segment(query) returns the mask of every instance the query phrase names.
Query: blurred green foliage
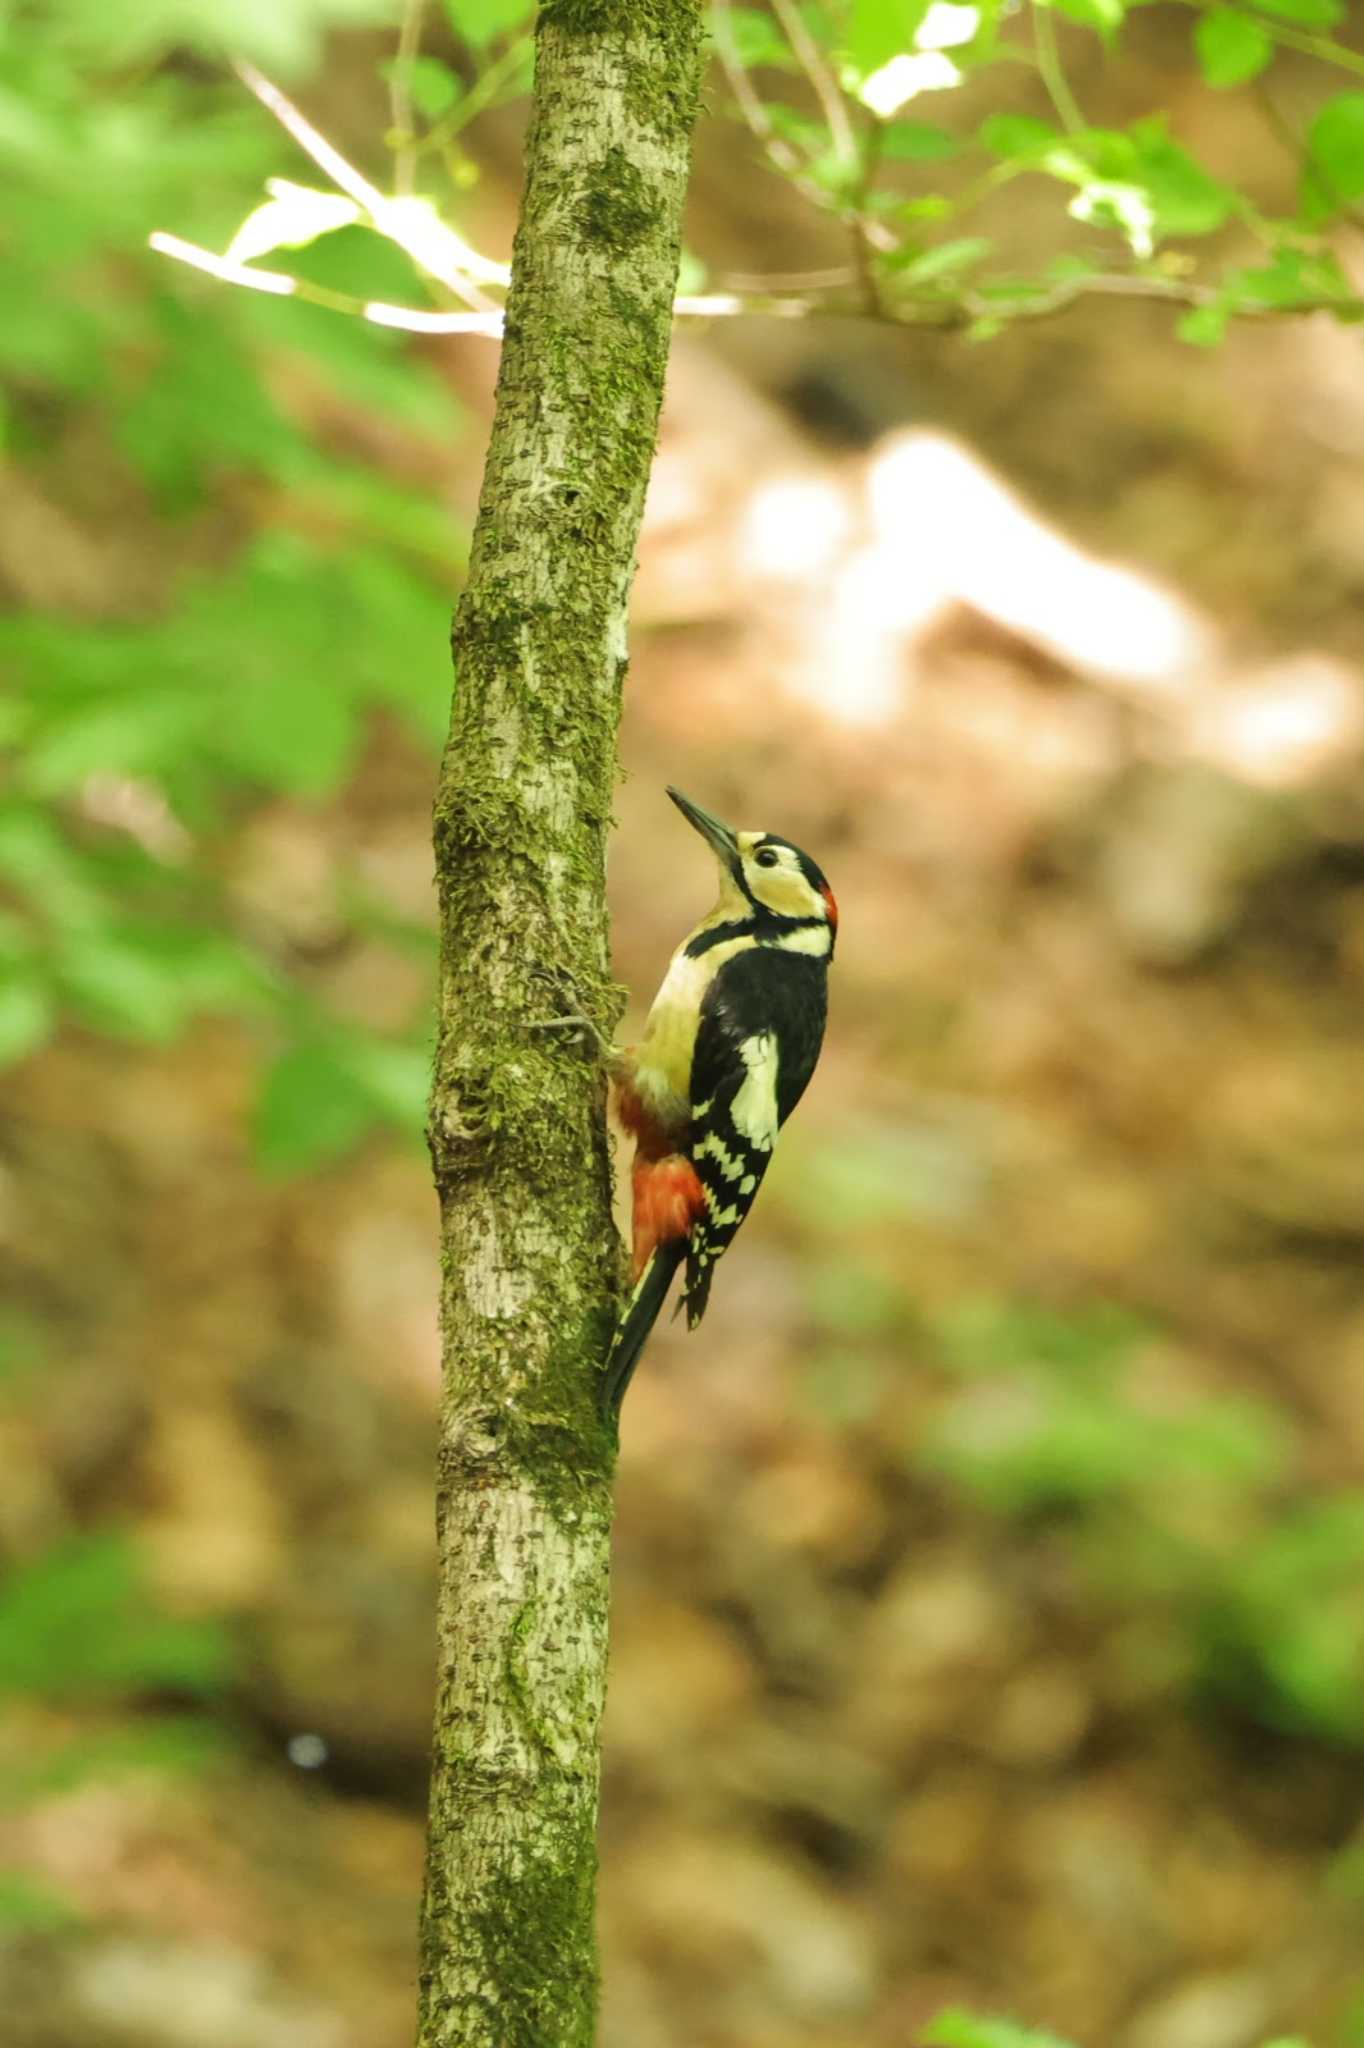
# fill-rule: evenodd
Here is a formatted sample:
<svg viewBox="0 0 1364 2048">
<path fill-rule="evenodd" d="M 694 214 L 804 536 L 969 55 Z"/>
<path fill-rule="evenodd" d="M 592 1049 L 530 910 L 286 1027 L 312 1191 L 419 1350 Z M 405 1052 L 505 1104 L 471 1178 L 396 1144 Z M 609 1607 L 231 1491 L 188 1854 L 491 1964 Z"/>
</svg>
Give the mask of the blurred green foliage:
<svg viewBox="0 0 1364 2048">
<path fill-rule="evenodd" d="M 926 1321 L 907 1279 L 877 1256 L 872 1219 L 887 1172 L 887 1143 L 865 1153 L 866 1180 L 860 1194 L 850 1189 L 861 1154 L 855 1147 L 839 1159 L 846 1205 L 825 1213 L 874 1236 L 870 1249 L 839 1241 L 833 1253 L 809 1206 L 820 1182 L 820 1147 L 806 1154 L 796 1174 L 777 1173 L 774 1192 L 799 1228 L 820 1231 L 804 1269 L 805 1303 L 814 1329 L 801 1378 L 804 1397 L 823 1423 L 852 1428 L 872 1423 L 907 1369 L 934 1373 L 939 1388 L 930 1420 L 916 1426 L 907 1453 L 912 1468 L 980 1510 L 1040 1536 L 1060 1518 L 1098 1613 L 1119 1631 L 1113 1648 L 1148 1690 L 1178 1686 L 1279 1731 L 1364 1748 L 1364 1491 L 1308 1498 L 1297 1474 L 1298 1445 L 1288 1416 L 1268 1398 L 1191 1392 L 1157 1327 L 1125 1308 L 1104 1301 L 1061 1308 L 1025 1300 L 967 1299 Z"/>
<path fill-rule="evenodd" d="M 974 2015 L 959 2009 L 950 2009 L 937 2016 L 920 2038 L 922 2048 L 1072 2048 L 1070 2044 L 1052 2033 L 1025 2028 L 1007 2020 Z M 1264 2044 L 1264 2048 L 1311 2048 L 1303 2038 L 1279 2037 Z"/>
<path fill-rule="evenodd" d="M 438 744 L 449 712 L 445 622 L 467 542 L 433 485 L 402 481 L 352 457 L 316 424 L 328 406 L 357 406 L 422 442 L 452 445 L 461 421 L 447 387 L 402 334 L 337 308 L 497 305 L 497 276 L 458 238 L 461 195 L 479 175 L 466 133 L 478 114 L 528 89 L 531 0 L 448 0 L 415 13 L 379 66 L 392 118 L 365 151 L 371 183 L 318 191 L 297 179 L 302 151 L 232 77 L 225 58 L 247 59 L 288 80 L 315 67 L 329 30 L 398 24 L 394 0 L 275 0 L 224 11 L 204 0 L 57 0 L 0 23 L 0 161 L 10 201 L 0 338 L 8 453 L 41 495 L 93 461 L 167 539 L 162 586 L 66 608 L 36 606 L 0 625 L 0 652 L 12 681 L 0 729 L 18 764 L 0 792 L 0 1063 L 24 1058 L 69 1014 L 87 1027 L 164 1044 L 205 1011 L 249 1017 L 267 1053 L 254 1133 L 267 1166 L 289 1172 L 331 1159 L 379 1124 L 419 1129 L 426 1016 L 385 1037 L 318 1008 L 295 961 L 246 927 L 223 886 L 223 845 L 254 806 L 335 798 L 355 772 L 377 713 L 400 719 L 424 747 Z M 1214 341 L 1235 313 L 1322 307 L 1359 317 L 1331 238 L 1364 188 L 1364 92 L 1323 93 L 1302 135 L 1296 208 L 1274 216 L 1195 160 L 1157 105 L 1119 129 L 1088 121 L 1065 71 L 1073 24 L 1120 52 L 1128 0 L 988 1 L 932 9 L 926 0 L 808 0 L 795 42 L 788 16 L 745 5 L 714 10 L 715 43 L 736 101 L 787 174 L 860 237 L 882 316 L 966 318 L 980 336 L 1089 287 L 1119 284 L 1184 303 L 1189 339 Z M 1332 32 L 1345 20 L 1337 0 L 1191 5 L 1190 63 L 1215 92 L 1261 87 L 1284 49 L 1319 62 L 1323 80 L 1364 65 Z M 999 253 L 973 217 L 988 195 L 1023 175 L 1050 181 L 1077 236 L 1036 277 L 988 274 Z M 206 283 L 147 248 L 155 228 L 250 265 L 286 250 L 292 297 Z M 954 119 L 953 87 L 996 74 L 1011 103 L 968 126 Z M 1031 78 L 1034 107 L 1017 104 L 1019 75 Z M 944 1183 L 926 1158 L 925 1190 Z"/>
<path fill-rule="evenodd" d="M 14 763 L 0 791 L 0 1062 L 33 1052 L 66 1014 L 95 1030 L 164 1044 L 205 1011 L 250 1017 L 269 1055 L 256 1132 L 272 1167 L 305 1167 L 382 1123 L 420 1130 L 428 1026 L 423 1014 L 395 1038 L 321 1011 L 287 953 L 253 933 L 228 903 L 222 851 L 251 809 L 283 797 L 307 804 L 336 795 L 354 772 L 375 712 L 393 715 L 432 749 L 449 715 L 448 611 L 466 539 L 433 490 L 384 477 L 330 444 L 311 422 L 325 405 L 358 405 L 422 439 L 453 443 L 462 417 L 446 386 L 399 335 L 299 304 L 218 290 L 147 250 L 147 233 L 164 221 L 222 240 L 285 151 L 267 119 L 216 65 L 228 16 L 190 0 L 133 9 L 69 0 L 46 19 L 11 12 L 0 29 L 0 158 L 9 200 L 0 348 L 9 457 L 38 493 L 59 499 L 92 462 L 114 481 L 154 560 L 159 526 L 168 567 L 163 586 L 69 610 L 34 606 L 0 623 L 0 652 L 9 680 L 0 733 Z M 328 27 L 393 18 L 372 0 L 274 0 L 231 12 L 232 51 L 289 72 L 314 63 Z M 373 286 L 376 243 L 358 234 L 308 254 L 319 277 Z M 315 1105 L 335 1071 L 347 1075 L 347 1102 L 309 1132 L 278 1084 L 281 1072 L 306 1079 Z M 221 506 L 234 499 L 264 515 L 224 531 Z M 394 253 L 379 245 L 383 283 L 393 283 Z M 126 66 L 152 66 L 130 96 Z M 213 553 L 212 573 L 181 565 Z"/>
<path fill-rule="evenodd" d="M 1157 1332 L 1105 1304 L 1067 1314 L 1025 1303 L 966 1304 L 936 1328 L 937 1354 L 952 1383 L 937 1420 L 915 1449 L 915 1462 L 994 1514 L 1025 1520 L 1062 1513 L 1070 1523 L 1075 1552 L 1104 1603 L 1140 1622 L 1136 1651 L 1198 1691 L 1282 1731 L 1364 1746 L 1364 1587 L 1357 1564 L 1364 1551 L 1364 1493 L 1346 1493 L 1305 1502 L 1292 1486 L 1293 1446 L 1284 1416 L 1269 1403 L 1240 1396 L 1200 1397 L 1171 1392 L 1140 1368 L 1160 1346 Z"/>
<path fill-rule="evenodd" d="M 1021 2027 L 1009 2019 L 990 2019 L 953 2007 L 931 2021 L 920 2040 L 923 2048 L 1072 2048 L 1058 2035 Z M 1312 2048 L 1301 2034 L 1281 2035 L 1263 2048 Z"/>
<path fill-rule="evenodd" d="M 0 1695 L 21 1692 L 58 1702 L 67 1699 L 119 1700 L 166 1693 L 199 1697 L 219 1692 L 231 1677 L 234 1660 L 229 1637 L 216 1622 L 165 1615 L 152 1601 L 128 1541 L 106 1532 L 69 1542 L 15 1569 L 0 1587 Z"/>
<path fill-rule="evenodd" d="M 940 2013 L 922 2035 L 923 2048 L 1070 2048 L 1068 2044 L 1052 2033 L 1027 2029 L 1007 2020 L 974 2015 L 955 2008 Z"/>
<path fill-rule="evenodd" d="M 1215 344 L 1233 317 L 1320 307 L 1353 322 L 1364 312 L 1332 238 L 1364 188 L 1364 93 L 1332 90 L 1332 80 L 1364 78 L 1364 56 L 1332 32 L 1349 26 L 1345 0 L 1181 0 L 1189 14 L 1189 67 L 1212 92 L 1254 88 L 1272 148 L 1297 155 L 1297 185 L 1276 208 L 1201 164 L 1171 131 L 1169 112 L 1157 103 L 1118 129 L 1089 118 L 1074 81 L 1077 25 L 1121 57 L 1124 34 L 1153 0 L 979 0 L 943 7 L 921 0 L 831 0 L 775 16 L 762 7 L 715 7 L 714 32 L 738 102 L 759 139 L 782 144 L 771 160 L 858 235 L 880 315 L 901 320 L 959 320 L 984 339 L 1013 319 L 1052 310 L 1089 290 L 1134 292 L 1187 307 L 1179 330 L 1190 343 Z M 1024 176 L 1053 182 L 1076 233 L 1036 275 L 1019 274 L 991 234 L 974 232 L 975 217 L 1002 185 Z M 1276 61 L 1285 50 L 1321 65 L 1321 103 L 1304 131 L 1296 135 L 1269 95 Z M 1034 106 L 953 122 L 953 91 L 989 74 L 1011 103 L 1032 73 Z M 915 118 L 930 93 L 936 119 L 927 123 Z M 797 11 L 805 34 L 790 30 Z"/>
<path fill-rule="evenodd" d="M 230 1737 L 226 1721 L 208 1710 L 222 1700 L 239 1667 L 232 1635 L 219 1621 L 165 1612 L 145 1578 L 131 1541 L 107 1529 L 63 1541 L 45 1553 L 10 1566 L 0 1585 L 0 1705 L 24 1710 L 0 1737 L 0 1810 L 19 1808 L 86 1784 L 130 1773 L 196 1771 L 222 1755 Z M 0 1870 L 0 1929 L 31 1933 L 57 1933 L 78 1917 L 60 1893 L 19 1870 Z"/>
</svg>

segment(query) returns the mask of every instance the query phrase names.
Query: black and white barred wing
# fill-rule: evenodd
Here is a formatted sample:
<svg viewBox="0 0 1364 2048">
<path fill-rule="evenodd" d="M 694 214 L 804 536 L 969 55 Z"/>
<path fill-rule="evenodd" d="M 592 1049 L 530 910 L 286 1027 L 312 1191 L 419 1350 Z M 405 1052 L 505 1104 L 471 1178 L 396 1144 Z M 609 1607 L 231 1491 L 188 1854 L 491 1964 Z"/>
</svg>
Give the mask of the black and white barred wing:
<svg viewBox="0 0 1364 2048">
<path fill-rule="evenodd" d="M 776 1034 L 771 1029 L 739 1036 L 728 1019 L 714 1022 L 715 1045 L 706 1046 L 707 1020 L 703 1018 L 693 1062 L 693 1089 L 699 1084 L 707 1091 L 693 1105 L 690 1155 L 704 1192 L 705 1208 L 692 1229 L 688 1250 L 685 1298 L 689 1327 L 695 1327 L 704 1312 L 715 1262 L 728 1247 L 746 1215 L 769 1162 L 779 1129 L 778 1094 L 780 1051 Z"/>
<path fill-rule="evenodd" d="M 695 1327 L 704 1312 L 716 1260 L 724 1253 L 748 1212 L 770 1160 L 780 1127 L 803 1093 L 818 1057 L 824 1024 L 824 977 L 813 961 L 754 950 L 734 958 L 718 973 L 703 1001 L 691 1069 L 692 1122 L 689 1154 L 702 1185 L 706 1207 L 690 1233 L 685 1294 L 689 1327 Z"/>
</svg>

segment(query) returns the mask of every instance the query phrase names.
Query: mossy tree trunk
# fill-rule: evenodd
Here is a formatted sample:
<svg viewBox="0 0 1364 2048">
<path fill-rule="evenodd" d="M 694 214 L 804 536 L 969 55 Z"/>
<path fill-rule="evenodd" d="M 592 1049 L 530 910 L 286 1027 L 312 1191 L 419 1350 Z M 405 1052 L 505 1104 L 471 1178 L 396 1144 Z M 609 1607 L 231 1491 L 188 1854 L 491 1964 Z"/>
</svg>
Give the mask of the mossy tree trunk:
<svg viewBox="0 0 1364 2048">
<path fill-rule="evenodd" d="M 702 40 L 698 0 L 546 0 L 538 22 L 535 96 L 495 412 L 468 583 L 455 622 L 456 692 L 435 813 L 441 928 L 440 1024 L 429 1135 L 442 1213 L 444 1374 L 438 1471 L 439 1665 L 421 1964 L 420 2048 L 579 2048 L 593 2039 L 597 1980 L 593 1927 L 600 1716 L 605 1678 L 613 1436 L 599 1421 L 594 1390 L 618 1304 L 619 1254 L 612 1219 L 601 1063 L 570 1037 L 532 1030 L 536 1021 L 582 1009 L 613 1025 L 603 878 L 625 657 L 626 605 L 666 366 Z"/>
</svg>

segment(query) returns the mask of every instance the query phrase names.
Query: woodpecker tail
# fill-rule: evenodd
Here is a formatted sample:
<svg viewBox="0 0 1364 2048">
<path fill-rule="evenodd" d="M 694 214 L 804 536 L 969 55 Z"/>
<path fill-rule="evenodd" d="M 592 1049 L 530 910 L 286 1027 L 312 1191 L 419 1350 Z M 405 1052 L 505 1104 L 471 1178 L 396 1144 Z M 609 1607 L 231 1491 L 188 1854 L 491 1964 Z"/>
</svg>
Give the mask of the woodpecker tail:
<svg viewBox="0 0 1364 2048">
<path fill-rule="evenodd" d="M 644 1266 L 621 1319 L 603 1373 L 601 1396 L 604 1413 L 618 1415 L 628 1385 L 687 1247 L 687 1240 L 680 1236 L 657 1245 Z"/>
</svg>

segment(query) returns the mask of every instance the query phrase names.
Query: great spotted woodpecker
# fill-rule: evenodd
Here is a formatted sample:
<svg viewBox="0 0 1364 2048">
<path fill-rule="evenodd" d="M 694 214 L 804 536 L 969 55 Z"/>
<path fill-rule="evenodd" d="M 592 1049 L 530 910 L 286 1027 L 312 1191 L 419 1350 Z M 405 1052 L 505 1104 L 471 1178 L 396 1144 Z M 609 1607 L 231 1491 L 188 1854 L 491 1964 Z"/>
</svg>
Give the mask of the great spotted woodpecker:
<svg viewBox="0 0 1364 2048">
<path fill-rule="evenodd" d="M 705 1314 L 714 1267 L 744 1220 L 768 1165 L 779 1129 L 804 1093 L 817 1061 L 825 1028 L 828 972 L 839 916 L 828 882 L 810 857 L 777 834 L 732 830 L 671 787 L 668 795 L 717 855 L 721 887 L 716 905 L 676 949 L 640 1040 L 612 1061 L 621 1121 L 636 1141 L 633 1171 L 633 1290 L 615 1335 L 602 1380 L 605 1407 L 615 1414 L 679 1265 L 686 1261 L 683 1295 L 690 1330 Z"/>
</svg>

